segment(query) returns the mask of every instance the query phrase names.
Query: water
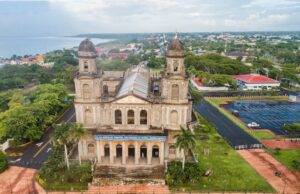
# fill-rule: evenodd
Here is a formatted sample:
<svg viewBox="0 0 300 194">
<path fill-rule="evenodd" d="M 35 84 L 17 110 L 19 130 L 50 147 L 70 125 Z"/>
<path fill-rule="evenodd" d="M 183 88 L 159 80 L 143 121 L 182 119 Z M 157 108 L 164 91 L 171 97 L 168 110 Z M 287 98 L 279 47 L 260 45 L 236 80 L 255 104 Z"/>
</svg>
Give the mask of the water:
<svg viewBox="0 0 300 194">
<path fill-rule="evenodd" d="M 66 48 L 72 48 L 78 46 L 79 46 L 80 42 L 85 38 L 69 37 L 0 37 L 0 57 L 6 58 L 10 58 L 11 56 L 15 54 L 19 56 L 29 55 L 42 54 L 51 51 Z M 91 39 L 95 45 L 101 43 L 103 43 L 111 41 L 110 39 Z"/>
<path fill-rule="evenodd" d="M 276 101 L 234 101 L 224 106 L 231 112 L 234 110 L 238 110 L 240 119 L 245 123 L 255 122 L 259 124 L 261 128 L 265 129 L 269 129 L 276 134 L 286 134 L 288 133 L 281 128 L 286 124 L 296 123 L 300 123 L 300 102 Z"/>
</svg>

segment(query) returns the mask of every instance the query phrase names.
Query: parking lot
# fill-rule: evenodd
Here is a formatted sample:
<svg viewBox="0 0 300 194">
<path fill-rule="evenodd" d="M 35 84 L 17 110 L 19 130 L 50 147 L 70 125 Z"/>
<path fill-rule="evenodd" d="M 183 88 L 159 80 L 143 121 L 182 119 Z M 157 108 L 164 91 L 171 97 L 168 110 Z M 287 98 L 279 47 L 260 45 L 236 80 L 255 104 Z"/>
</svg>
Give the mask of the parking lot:
<svg viewBox="0 0 300 194">
<path fill-rule="evenodd" d="M 295 123 L 300 123 L 300 102 L 274 101 L 236 101 L 232 102 L 225 106 L 230 112 L 237 111 L 237 114 L 243 122 L 248 123 L 255 122 L 259 124 L 261 129 L 268 129 L 276 134 L 281 135 L 288 133 L 281 128 L 286 124 Z"/>
</svg>

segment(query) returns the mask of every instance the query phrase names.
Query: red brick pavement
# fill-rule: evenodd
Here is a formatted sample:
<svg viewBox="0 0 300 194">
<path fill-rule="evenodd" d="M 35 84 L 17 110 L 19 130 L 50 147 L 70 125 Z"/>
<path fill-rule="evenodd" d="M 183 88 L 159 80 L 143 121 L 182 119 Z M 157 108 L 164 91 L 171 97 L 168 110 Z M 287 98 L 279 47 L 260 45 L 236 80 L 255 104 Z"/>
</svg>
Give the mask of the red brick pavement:
<svg viewBox="0 0 300 194">
<path fill-rule="evenodd" d="M 267 180 L 267 181 L 278 193 L 295 194 L 300 194 L 300 179 L 299 174 L 295 173 L 292 172 L 279 162 L 270 155 L 263 150 L 239 150 L 238 152 L 256 171 Z M 275 172 L 279 170 L 281 173 L 281 177 L 275 176 Z"/>
</svg>

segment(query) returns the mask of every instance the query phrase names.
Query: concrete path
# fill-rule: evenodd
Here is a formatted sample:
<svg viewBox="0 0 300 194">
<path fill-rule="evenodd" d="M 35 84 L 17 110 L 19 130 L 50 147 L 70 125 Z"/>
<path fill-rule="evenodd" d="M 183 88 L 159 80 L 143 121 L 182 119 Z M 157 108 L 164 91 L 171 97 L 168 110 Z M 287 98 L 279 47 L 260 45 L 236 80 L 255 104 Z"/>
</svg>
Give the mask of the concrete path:
<svg viewBox="0 0 300 194">
<path fill-rule="evenodd" d="M 260 150 L 253 149 L 255 150 L 241 150 L 237 151 L 261 176 L 265 178 L 270 185 L 279 193 L 294 194 L 300 194 L 300 178 L 299 174 L 294 173 L 289 170 L 269 154 L 264 151 L 265 150 L 259 149 Z M 281 176 L 279 177 L 274 175 L 276 171 L 280 171 L 281 172 Z"/>
</svg>

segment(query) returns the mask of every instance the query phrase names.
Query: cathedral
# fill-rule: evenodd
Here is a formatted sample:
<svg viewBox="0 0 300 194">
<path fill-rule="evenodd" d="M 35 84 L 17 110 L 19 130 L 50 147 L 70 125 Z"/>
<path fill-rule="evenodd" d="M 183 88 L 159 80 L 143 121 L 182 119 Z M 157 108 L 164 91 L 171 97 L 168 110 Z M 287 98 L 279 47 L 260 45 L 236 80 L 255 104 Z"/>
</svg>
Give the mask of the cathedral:
<svg viewBox="0 0 300 194">
<path fill-rule="evenodd" d="M 96 166 L 117 166 L 126 168 L 143 166 L 144 167 L 165 166 L 168 161 L 182 159 L 183 152 L 175 147 L 176 141 L 173 136 L 179 133 L 181 127 L 188 129 L 195 121 L 192 111 L 192 99 L 188 91 L 188 77 L 186 74 L 184 64 L 184 46 L 177 36 L 169 43 L 166 56 L 167 60 L 164 71 L 160 74 L 151 72 L 146 68 L 142 66 L 135 66 L 125 71 L 106 71 L 98 70 L 96 66 L 96 51 L 92 42 L 87 39 L 81 42 L 78 50 L 79 66 L 79 71 L 74 79 L 76 92 L 75 101 L 76 121 L 82 123 L 85 129 L 85 134 L 78 144 L 78 158 L 83 159 L 96 160 Z"/>
</svg>

